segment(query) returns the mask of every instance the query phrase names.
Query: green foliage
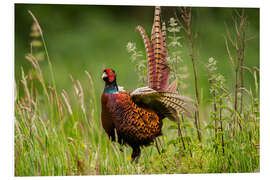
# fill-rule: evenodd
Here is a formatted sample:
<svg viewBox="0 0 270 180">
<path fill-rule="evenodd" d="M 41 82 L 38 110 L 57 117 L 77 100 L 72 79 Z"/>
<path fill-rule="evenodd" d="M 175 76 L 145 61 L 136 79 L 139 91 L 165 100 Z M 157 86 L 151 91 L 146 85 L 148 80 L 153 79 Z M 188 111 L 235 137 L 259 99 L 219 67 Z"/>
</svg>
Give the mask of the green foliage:
<svg viewBox="0 0 270 180">
<path fill-rule="evenodd" d="M 141 59 L 142 55 L 142 53 L 141 51 L 137 51 L 136 44 L 129 41 L 126 47 L 129 54 L 130 53 L 131 54 L 130 58 L 133 63 L 135 63 L 136 69 L 135 69 L 139 78 L 139 83 L 143 86 L 145 86 L 147 81 L 147 60 L 143 59 Z"/>
<path fill-rule="evenodd" d="M 183 37 L 181 37 L 179 33 L 180 33 L 181 27 L 179 26 L 174 18 L 170 18 L 168 30 L 169 34 L 168 33 L 168 38 L 170 43 L 168 45 L 169 51 L 169 55 L 167 59 L 167 63 L 168 61 L 170 68 L 171 66 L 171 79 L 174 80 L 175 78 L 179 78 L 178 85 L 181 89 L 185 89 L 188 88 L 188 84 L 186 82 L 185 84 L 185 79 L 187 79 L 189 77 L 188 68 L 186 64 L 187 63 L 184 63 L 182 55 L 182 43 L 179 41 L 183 39 Z"/>
</svg>

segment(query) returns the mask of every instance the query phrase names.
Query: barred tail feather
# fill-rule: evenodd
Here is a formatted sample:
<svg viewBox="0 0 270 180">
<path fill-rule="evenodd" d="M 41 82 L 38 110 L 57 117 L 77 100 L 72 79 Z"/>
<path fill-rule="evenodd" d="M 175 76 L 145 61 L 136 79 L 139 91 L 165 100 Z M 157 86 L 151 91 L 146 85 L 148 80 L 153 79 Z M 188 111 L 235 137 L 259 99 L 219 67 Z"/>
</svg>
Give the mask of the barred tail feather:
<svg viewBox="0 0 270 180">
<path fill-rule="evenodd" d="M 149 87 L 153 86 L 153 82 L 157 81 L 154 76 L 156 72 L 156 65 L 154 56 L 154 52 L 153 47 L 143 27 L 141 26 L 137 26 L 136 28 L 140 33 L 144 41 L 144 45 L 146 50 L 147 57 L 148 71 L 147 69 L 148 75 L 147 73 L 148 85 Z"/>
<path fill-rule="evenodd" d="M 162 24 L 162 37 L 163 41 L 162 46 L 163 44 L 162 51 L 163 58 L 167 58 L 168 56 L 167 46 L 166 41 L 166 25 L 164 21 Z"/>
<path fill-rule="evenodd" d="M 176 76 L 176 79 L 168 86 L 167 91 L 168 92 L 176 93 L 177 91 L 178 79 Z"/>
<path fill-rule="evenodd" d="M 165 31 L 161 31 L 161 27 L 160 22 L 161 21 L 160 14 L 161 10 L 160 6 L 156 6 L 158 7 L 155 7 L 154 21 L 152 31 L 151 41 L 153 46 L 156 65 L 156 72 L 155 76 L 157 76 L 157 81 L 155 82 L 153 87 L 149 86 L 152 88 L 158 91 L 163 91 L 167 89 L 169 77 L 170 70 L 166 61 L 167 55 L 167 49 L 165 39 L 166 41 L 166 35 Z"/>
</svg>

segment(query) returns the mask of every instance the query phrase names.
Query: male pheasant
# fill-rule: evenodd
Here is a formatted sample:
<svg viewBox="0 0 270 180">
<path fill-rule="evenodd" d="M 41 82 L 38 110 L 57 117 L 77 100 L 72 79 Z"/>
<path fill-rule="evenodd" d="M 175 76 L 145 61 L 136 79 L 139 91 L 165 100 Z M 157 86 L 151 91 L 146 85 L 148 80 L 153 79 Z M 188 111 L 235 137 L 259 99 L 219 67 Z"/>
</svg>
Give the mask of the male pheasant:
<svg viewBox="0 0 270 180">
<path fill-rule="evenodd" d="M 161 32 L 160 21 L 160 7 L 155 7 L 155 13 L 152 31 L 151 42 L 148 38 L 143 28 L 139 26 L 136 28 L 140 33 L 144 41 L 145 49 L 146 47 L 148 70 L 148 86 L 139 88 L 130 93 L 119 90 L 116 80 L 116 74 L 114 70 L 110 69 L 105 69 L 103 73 L 102 77 L 105 82 L 105 87 L 101 98 L 102 106 L 101 118 L 103 127 L 111 140 L 115 142 L 117 134 L 119 144 L 127 144 L 133 148 L 132 157 L 132 161 L 138 161 L 141 152 L 139 147 L 149 145 L 157 136 L 161 135 L 162 125 L 162 120 L 166 117 L 171 120 L 178 121 L 178 113 L 179 111 L 188 116 L 191 117 L 190 109 L 195 109 L 192 104 L 193 100 L 187 97 L 181 95 L 176 92 L 177 84 L 177 79 L 169 86 L 168 85 L 170 70 L 166 61 L 168 54 L 165 39 L 166 41 L 166 34 L 163 27 Z"/>
</svg>

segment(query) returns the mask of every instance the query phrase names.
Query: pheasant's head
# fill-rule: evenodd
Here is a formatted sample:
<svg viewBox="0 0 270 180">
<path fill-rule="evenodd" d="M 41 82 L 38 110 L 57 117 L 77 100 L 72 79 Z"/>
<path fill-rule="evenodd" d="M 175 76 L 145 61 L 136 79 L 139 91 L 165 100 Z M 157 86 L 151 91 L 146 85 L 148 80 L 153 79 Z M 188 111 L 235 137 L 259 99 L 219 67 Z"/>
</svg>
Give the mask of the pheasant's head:
<svg viewBox="0 0 270 180">
<path fill-rule="evenodd" d="M 112 83 L 116 81 L 116 75 L 114 70 L 112 69 L 104 69 L 102 76 L 102 79 L 107 83 Z"/>
<path fill-rule="evenodd" d="M 118 87 L 116 81 L 116 75 L 114 70 L 110 69 L 104 69 L 102 76 L 102 78 L 105 82 L 104 94 L 105 93 L 118 93 Z"/>
</svg>

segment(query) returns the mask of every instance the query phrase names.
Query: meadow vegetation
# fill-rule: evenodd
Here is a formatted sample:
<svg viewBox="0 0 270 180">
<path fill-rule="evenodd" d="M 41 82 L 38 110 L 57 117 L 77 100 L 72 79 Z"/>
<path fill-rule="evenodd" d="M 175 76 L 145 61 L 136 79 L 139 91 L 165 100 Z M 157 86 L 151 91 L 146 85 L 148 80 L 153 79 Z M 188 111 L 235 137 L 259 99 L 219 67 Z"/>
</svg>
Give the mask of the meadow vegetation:
<svg viewBox="0 0 270 180">
<path fill-rule="evenodd" d="M 198 110 L 193 119 L 185 117 L 179 114 L 181 121 L 177 124 L 165 119 L 163 126 L 163 134 L 152 145 L 142 148 L 142 155 L 138 164 L 131 163 L 131 148 L 127 146 L 121 146 L 117 143 L 110 142 L 102 127 L 100 119 L 100 98 L 93 77 L 93 72 L 82 70 L 80 79 L 69 75 L 69 89 L 61 88 L 59 80 L 55 75 L 57 70 L 49 53 L 44 32 L 34 14 L 28 11 L 33 20 L 30 35 L 31 39 L 29 52 L 24 56 L 30 66 L 27 70 L 23 67 L 20 68 L 15 80 L 15 89 L 14 152 L 15 176 L 88 175 L 149 174 L 202 173 L 219 173 L 260 172 L 260 138 L 259 67 L 246 65 L 246 53 L 250 37 L 248 33 L 248 19 L 244 10 L 234 10 L 231 27 L 223 26 L 227 33 L 219 40 L 224 42 L 226 50 L 226 58 L 232 65 L 229 71 L 233 78 L 228 79 L 220 70 L 221 59 L 209 56 L 206 61 L 202 62 L 199 38 L 195 28 L 191 25 L 194 19 L 191 8 L 182 8 L 176 11 L 176 15 L 167 22 L 167 42 L 169 50 L 168 62 L 171 68 L 171 81 L 178 77 L 178 91 L 195 99 Z M 146 84 L 146 60 L 144 49 L 136 45 L 130 36 L 130 42 L 126 44 L 126 49 L 138 78 L 135 88 Z M 207 86 L 200 86 L 201 76 L 207 76 Z M 46 61 L 47 66 L 46 73 L 40 64 Z M 203 68 L 206 74 L 201 75 L 197 68 Z M 250 77 L 249 86 L 247 86 L 245 75 Z M 203 94 L 208 90 L 209 96 Z M 122 76 L 117 76 L 119 80 Z"/>
</svg>

